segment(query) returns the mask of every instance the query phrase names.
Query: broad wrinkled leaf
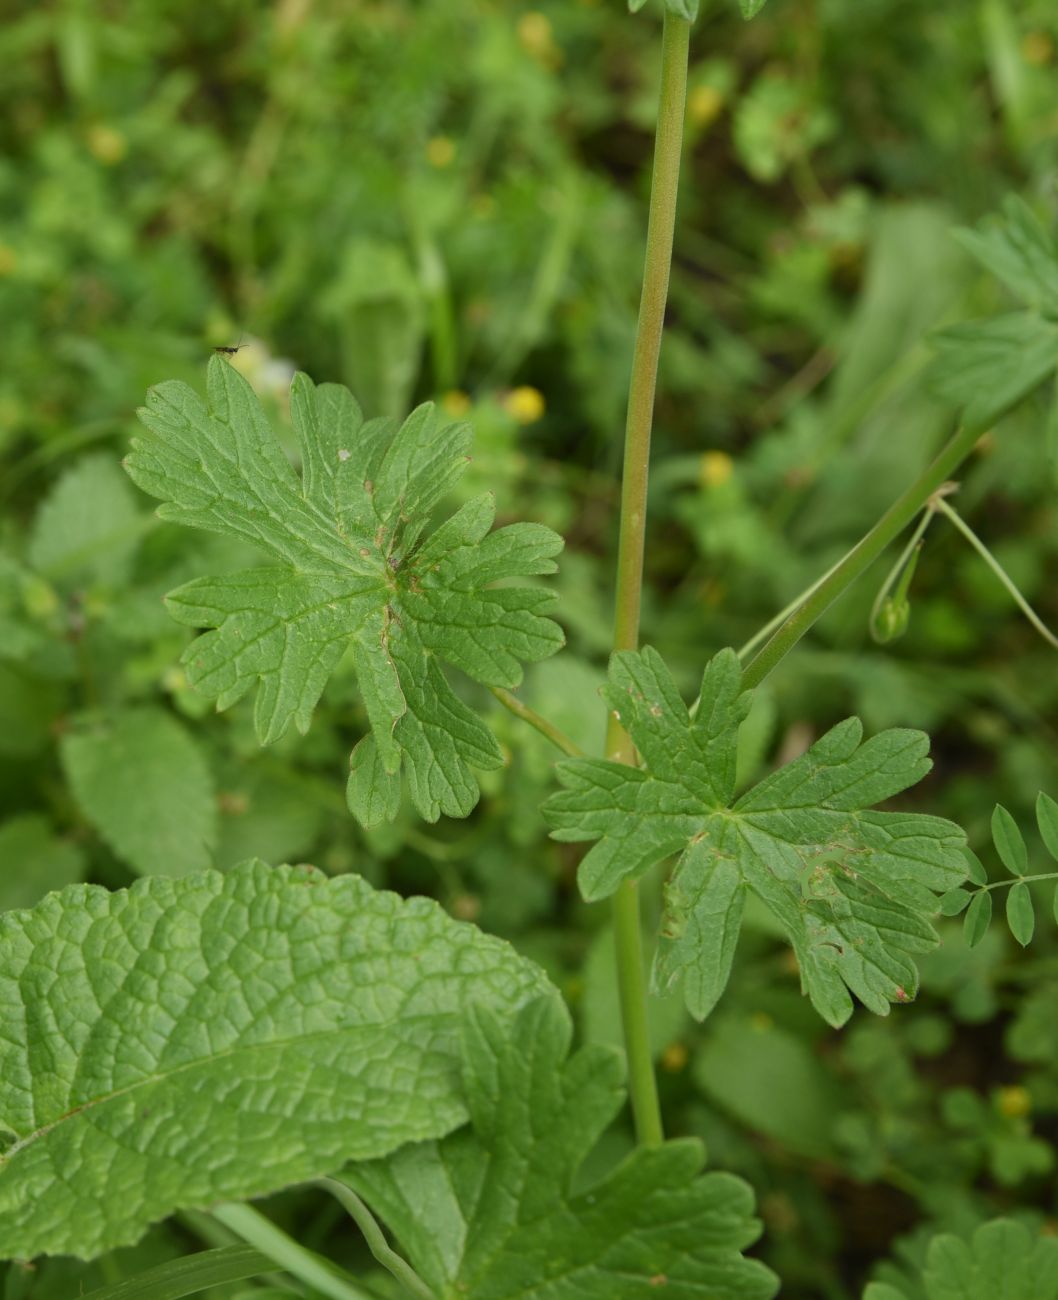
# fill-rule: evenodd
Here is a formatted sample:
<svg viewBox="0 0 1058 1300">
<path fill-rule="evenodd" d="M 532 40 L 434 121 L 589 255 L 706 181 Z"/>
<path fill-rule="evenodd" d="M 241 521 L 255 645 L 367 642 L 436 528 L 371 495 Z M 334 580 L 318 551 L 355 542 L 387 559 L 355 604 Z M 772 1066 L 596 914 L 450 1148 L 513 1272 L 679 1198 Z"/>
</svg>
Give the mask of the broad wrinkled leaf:
<svg viewBox="0 0 1058 1300">
<path fill-rule="evenodd" d="M 150 1223 L 176 1210 L 258 1195 L 336 1169 L 348 1160 L 382 1156 L 404 1143 L 441 1136 L 463 1122 L 467 1115 L 458 1068 L 459 1022 L 471 1002 L 482 1002 L 508 1020 L 517 1007 L 549 987 L 543 974 L 506 944 L 449 919 L 434 902 L 375 891 L 357 876 L 329 879 L 310 868 L 273 868 L 251 861 L 229 872 L 144 880 L 126 892 L 74 885 L 28 910 L 0 916 L 0 1079 L 0 1258 L 67 1252 L 87 1258 L 138 1239 Z"/>
<path fill-rule="evenodd" d="M 700 1174 L 704 1154 L 696 1140 L 682 1140 L 634 1152 L 600 1183 L 577 1195 L 570 1189 L 580 1164 L 620 1109 L 624 1098 L 620 1054 L 592 1045 L 568 1057 L 572 1029 L 565 1009 L 556 998 L 541 998 L 522 1009 L 512 1029 L 481 1008 L 469 1017 L 464 1030 L 464 1080 L 472 1127 L 440 1141 L 404 1148 L 384 1160 L 354 1166 L 342 1174 L 389 1224 L 417 1272 L 438 1294 L 476 1300 L 515 1300 L 534 1295 L 556 1300 L 646 1300 L 661 1294 L 673 1300 L 723 1296 L 726 1300 L 765 1300 L 776 1292 L 776 1279 L 763 1265 L 740 1255 L 760 1234 L 747 1185 L 723 1173 Z"/>
<path fill-rule="evenodd" d="M 32 906 L 47 893 L 83 879 L 84 859 L 82 851 L 73 843 L 55 836 L 45 817 L 35 813 L 26 813 L 0 823 L 0 911 Z"/>
<path fill-rule="evenodd" d="M 768 906 L 794 947 L 806 992 L 831 1024 L 843 1024 L 853 1010 L 847 988 L 878 1014 L 914 996 L 919 978 L 910 954 L 931 950 L 939 941 L 929 919 L 937 913 L 937 897 L 965 879 L 964 834 L 951 822 L 922 815 L 870 811 L 871 806 L 913 785 L 929 771 L 928 738 L 918 731 L 888 730 L 861 744 L 863 728 L 856 718 L 840 723 L 797 759 L 733 801 L 738 725 L 748 705 L 737 657 L 727 650 L 705 668 L 698 714 L 692 720 L 660 655 L 650 649 L 613 656 L 605 698 L 635 742 L 646 767 L 631 768 L 603 760 L 575 759 L 557 764 L 563 789 L 543 805 L 555 838 L 572 841 L 599 840 L 581 863 L 579 881 L 585 898 L 600 899 L 670 854 L 681 854 L 669 885 L 654 978 L 658 988 L 682 979 L 689 1009 L 700 1019 L 709 1013 L 727 984 L 747 888 Z"/>
<path fill-rule="evenodd" d="M 141 514 L 126 479 L 109 455 L 92 455 L 76 463 L 58 480 L 36 514 L 30 538 L 29 557 L 33 566 L 46 576 L 62 584 L 93 580 L 113 586 L 126 580 L 130 562 L 139 540 Z"/>
<path fill-rule="evenodd" d="M 562 645 L 561 631 L 543 612 L 554 597 L 538 588 L 496 582 L 553 572 L 562 540 L 546 526 L 519 523 L 490 532 L 495 507 L 489 494 L 471 501 L 423 541 L 431 514 L 465 469 L 471 434 L 467 425 L 441 423 L 430 405 L 416 409 L 401 426 L 388 419 L 365 421 L 348 390 L 295 376 L 290 407 L 302 454 L 302 477 L 292 469 L 251 388 L 235 369 L 216 356 L 208 371 L 208 406 L 184 383 L 166 382 L 151 390 L 141 418 L 155 437 L 135 439 L 126 467 L 140 487 L 163 500 L 160 517 L 251 541 L 270 557 L 266 566 L 188 583 L 168 596 L 173 616 L 188 626 L 214 628 L 191 644 L 184 659 L 190 682 L 224 709 L 256 687 L 255 722 L 261 744 L 277 740 L 293 723 L 304 732 L 332 669 L 350 645 L 370 726 L 372 751 L 348 784 L 351 808 L 367 824 L 393 813 L 392 782 L 403 766 L 413 801 L 424 818 L 468 815 L 480 795 L 474 771 L 502 766 L 498 744 L 481 721 L 452 691 L 439 664 L 443 660 L 487 685 L 512 687 L 521 680 L 521 664 L 546 658 Z"/>
<path fill-rule="evenodd" d="M 922 1279 L 926 1300 L 1058 1300 L 1058 1238 L 1042 1235 L 1033 1236 L 1022 1224 L 999 1218 L 977 1228 L 970 1243 L 952 1235 L 935 1236 L 930 1244 Z M 896 1285 L 872 1283 L 865 1291 L 863 1300 L 909 1300 L 924 1293 L 921 1288 L 905 1289 Z"/>
<path fill-rule="evenodd" d="M 83 812 L 118 856 L 141 875 L 183 875 L 211 866 L 217 839 L 216 800 L 211 772 L 196 742 L 176 719 L 155 708 L 139 708 L 92 721 L 62 737 L 61 756 L 71 788 Z"/>
</svg>

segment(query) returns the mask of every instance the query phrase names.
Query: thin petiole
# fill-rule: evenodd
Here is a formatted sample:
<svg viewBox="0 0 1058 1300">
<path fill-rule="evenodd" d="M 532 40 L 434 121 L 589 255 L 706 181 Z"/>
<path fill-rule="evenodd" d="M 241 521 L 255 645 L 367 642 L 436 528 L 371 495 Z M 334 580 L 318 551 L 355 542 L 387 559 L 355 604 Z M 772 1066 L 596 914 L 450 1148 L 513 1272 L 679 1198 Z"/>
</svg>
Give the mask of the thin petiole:
<svg viewBox="0 0 1058 1300">
<path fill-rule="evenodd" d="M 1021 611 L 1033 627 L 1048 644 L 1058 650 L 1058 639 L 1046 626 L 1027 602 L 1016 585 L 999 562 L 978 537 L 957 511 L 941 498 L 937 498 L 934 508 L 944 514 L 982 557 L 1015 601 Z"/>
<path fill-rule="evenodd" d="M 513 714 L 529 724 L 569 757 L 584 757 L 584 751 L 578 746 L 557 727 L 521 701 L 511 691 L 501 687 L 489 687 L 493 696 Z"/>
<path fill-rule="evenodd" d="M 408 1293 L 420 1300 L 435 1300 L 434 1293 L 407 1262 L 390 1247 L 381 1228 L 364 1202 L 354 1191 L 341 1181 L 329 1177 L 318 1180 L 317 1185 L 337 1199 L 360 1229 L 369 1248 L 376 1261 L 391 1273 Z"/>
<path fill-rule="evenodd" d="M 1019 883 L 1032 883 L 1054 879 L 1058 879 L 1058 871 L 1035 875 L 1029 875 L 991 882 L 979 887 L 974 891 L 966 891 L 977 893 L 990 891 L 997 888 L 1012 886 Z"/>
</svg>

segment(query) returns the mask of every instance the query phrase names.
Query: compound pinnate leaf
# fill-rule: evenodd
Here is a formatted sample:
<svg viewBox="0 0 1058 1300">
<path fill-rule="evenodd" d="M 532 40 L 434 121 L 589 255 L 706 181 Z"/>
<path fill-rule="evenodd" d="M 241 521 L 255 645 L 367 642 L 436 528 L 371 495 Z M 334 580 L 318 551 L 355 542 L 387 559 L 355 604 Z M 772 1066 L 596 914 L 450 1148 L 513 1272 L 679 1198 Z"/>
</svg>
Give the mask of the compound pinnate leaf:
<svg viewBox="0 0 1058 1300">
<path fill-rule="evenodd" d="M 425 818 L 468 815 L 480 794 L 473 771 L 501 766 L 501 750 L 482 722 L 454 695 L 438 662 L 443 659 L 485 685 L 514 686 L 521 680 L 521 664 L 546 658 L 562 645 L 562 633 L 545 614 L 552 594 L 525 585 L 492 586 L 498 581 L 553 572 L 562 539 L 542 525 L 516 524 L 490 532 L 495 510 L 490 495 L 473 500 L 422 542 L 431 513 L 465 469 L 471 433 L 466 425 L 440 423 L 432 406 L 419 407 L 402 425 L 387 419 L 366 421 L 348 390 L 296 375 L 291 390 L 291 416 L 301 445 L 302 477 L 292 469 L 249 384 L 219 356 L 209 362 L 207 406 L 185 383 L 166 382 L 151 390 L 140 418 L 155 436 L 136 439 L 125 466 L 136 483 L 164 502 L 157 513 L 165 519 L 240 537 L 270 554 L 269 566 L 191 582 L 168 596 L 172 616 L 189 626 L 213 628 L 190 645 L 184 659 L 190 682 L 224 709 L 256 687 L 255 722 L 261 743 L 276 741 L 292 723 L 305 732 L 325 683 L 350 644 L 375 746 L 373 761 L 391 778 L 404 768 L 415 805 Z M 379 799 L 362 780 L 349 781 L 352 810 L 367 823 L 394 809 L 393 798 Z"/>
<path fill-rule="evenodd" d="M 852 1012 L 849 989 L 879 1015 L 915 994 L 918 976 L 910 954 L 930 950 L 939 941 L 929 919 L 937 912 L 937 896 L 959 885 L 966 876 L 963 832 L 953 823 L 930 816 L 870 811 L 871 806 L 918 782 L 929 771 L 928 738 L 916 731 L 889 730 L 863 743 L 860 721 L 851 718 L 832 729 L 803 755 L 733 801 L 738 726 L 748 706 L 737 657 L 729 650 L 715 657 L 704 671 L 699 712 L 692 720 L 660 655 L 650 649 L 614 655 L 604 696 L 635 742 L 646 768 L 632 768 L 601 760 L 567 760 L 557 766 L 564 789 L 545 802 L 544 812 L 558 840 L 599 840 L 585 857 L 578 876 L 585 898 L 601 898 L 671 853 L 681 854 L 667 891 L 667 908 L 655 965 L 655 985 L 662 989 L 681 979 L 691 1013 L 702 1019 L 712 1009 L 727 983 L 746 889 L 753 890 L 773 913 L 795 949 L 806 991 L 826 1020 L 840 1026 Z"/>
<path fill-rule="evenodd" d="M 83 813 L 118 855 L 141 875 L 183 875 L 211 866 L 218 833 L 214 783 L 209 767 L 194 739 L 176 719 L 156 708 L 126 709 L 108 718 L 90 721 L 61 738 L 61 758 L 72 790 Z"/>
<path fill-rule="evenodd" d="M 1008 894 L 1006 908 L 1007 922 L 1012 935 L 1023 948 L 1031 942 L 1035 927 L 1035 917 L 1033 901 L 1029 887 L 1024 881 L 1020 881 L 1011 887 Z"/>
<path fill-rule="evenodd" d="M 1000 859 L 1011 874 L 1020 877 L 1026 873 L 1028 866 L 1028 854 L 1024 839 L 1014 818 L 1004 806 L 996 803 L 991 820 L 991 829 L 993 841 Z"/>
<path fill-rule="evenodd" d="M 983 890 L 975 894 L 965 914 L 964 921 L 964 936 L 968 947 L 975 947 L 985 935 L 992 919 L 993 909 L 991 893 Z"/>
<path fill-rule="evenodd" d="M 571 1029 L 567 1013 L 557 998 L 541 998 L 523 1007 L 512 1028 L 483 1008 L 474 1010 L 464 1026 L 464 1080 L 472 1127 L 441 1140 L 404 1148 L 386 1159 L 353 1166 L 342 1174 L 390 1225 L 420 1276 L 441 1295 L 478 1300 L 614 1300 L 643 1300 L 661 1294 L 674 1300 L 721 1296 L 726 1300 L 768 1300 L 778 1285 L 768 1269 L 740 1253 L 760 1235 L 748 1186 L 722 1172 L 700 1176 L 703 1154 L 698 1142 L 688 1139 L 636 1151 L 600 1183 L 577 1195 L 570 1188 L 579 1165 L 620 1109 L 623 1100 L 621 1056 L 606 1047 L 587 1046 L 569 1058 Z"/>
<path fill-rule="evenodd" d="M 476 1000 L 504 1018 L 549 987 L 543 973 L 504 943 L 447 917 L 435 903 L 375 891 L 357 876 L 329 879 L 311 868 L 273 868 L 251 861 L 224 875 L 212 871 L 176 879 L 152 878 L 115 894 L 93 886 L 72 886 L 29 910 L 0 916 L 0 1077 L 4 1082 L 0 1108 L 0 1259 L 66 1252 L 87 1258 L 138 1239 L 149 1224 L 175 1210 L 254 1196 L 339 1168 L 346 1160 L 380 1157 L 406 1142 L 442 1136 L 467 1119 L 458 1065 L 459 1021 Z"/>
<path fill-rule="evenodd" d="M 1037 822 L 1042 839 L 1047 850 L 1051 857 L 1058 861 L 1058 805 L 1053 798 L 1040 791 L 1036 805 L 1036 812 Z"/>
</svg>

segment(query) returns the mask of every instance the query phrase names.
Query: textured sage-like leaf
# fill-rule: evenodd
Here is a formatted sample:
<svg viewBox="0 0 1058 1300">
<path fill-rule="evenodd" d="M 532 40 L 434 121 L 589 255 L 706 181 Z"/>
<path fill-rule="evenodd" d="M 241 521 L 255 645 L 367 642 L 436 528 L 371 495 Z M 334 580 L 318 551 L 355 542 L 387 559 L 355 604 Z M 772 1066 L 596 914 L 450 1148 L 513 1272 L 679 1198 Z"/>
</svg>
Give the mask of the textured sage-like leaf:
<svg viewBox="0 0 1058 1300">
<path fill-rule="evenodd" d="M 218 833 L 216 799 L 212 774 L 195 740 L 179 721 L 159 709 L 144 707 L 90 719 L 62 737 L 60 749 L 69 784 L 84 814 L 115 852 L 139 874 L 183 875 L 211 866 Z"/>
<path fill-rule="evenodd" d="M 573 759 L 557 764 L 564 789 L 545 802 L 544 812 L 559 840 L 598 840 L 581 864 L 579 878 L 585 898 L 600 898 L 670 854 L 681 854 L 671 880 L 655 967 L 658 988 L 682 979 L 689 1009 L 701 1019 L 714 1007 L 728 979 L 746 889 L 754 891 L 773 913 L 795 949 L 805 989 L 825 1019 L 838 1026 L 852 1013 L 850 990 L 879 1015 L 915 995 L 919 978 L 910 954 L 930 950 L 939 941 L 929 919 L 938 911 L 936 893 L 945 893 L 965 879 L 964 835 L 952 822 L 922 815 L 871 811 L 871 805 L 899 793 L 929 772 L 928 738 L 918 731 L 889 730 L 863 743 L 860 721 L 848 718 L 820 739 L 807 753 L 734 800 L 737 729 L 748 705 L 737 657 L 729 650 L 715 657 L 704 671 L 698 715 L 692 720 L 660 655 L 649 649 L 614 655 L 605 699 L 634 740 L 646 767 L 632 768 L 603 760 Z"/>
<path fill-rule="evenodd" d="M 467 1117 L 459 1070 L 460 1022 L 470 1003 L 486 1003 L 503 1022 L 525 1001 L 550 987 L 541 972 L 506 944 L 449 918 L 434 902 L 375 891 L 357 876 L 329 879 L 311 868 L 272 868 L 253 861 L 228 872 L 142 880 L 126 892 L 76 885 L 0 921 L 0 1258 L 65 1252 L 87 1258 L 138 1239 L 148 1224 L 176 1210 L 249 1197 L 335 1170 L 348 1160 L 381 1156 L 405 1142 L 444 1135 Z"/>
<path fill-rule="evenodd" d="M 512 687 L 521 680 L 522 664 L 547 658 L 564 642 L 558 626 L 544 614 L 554 599 L 546 590 L 507 581 L 552 572 L 562 539 L 543 525 L 517 523 L 491 532 L 495 509 L 491 496 L 477 497 L 423 540 L 434 510 L 466 469 L 470 427 L 442 422 L 431 405 L 420 406 L 401 426 L 389 419 L 366 421 L 348 390 L 294 376 L 290 409 L 301 448 L 302 476 L 293 470 L 251 387 L 229 363 L 214 356 L 208 370 L 208 405 L 183 383 L 166 382 L 151 390 L 140 417 L 154 436 L 135 439 L 125 465 L 135 482 L 162 502 L 160 517 L 253 542 L 269 559 L 265 566 L 192 582 L 169 594 L 168 605 L 176 620 L 208 631 L 190 645 L 183 661 L 191 684 L 225 708 L 256 688 L 255 724 L 262 745 L 279 739 L 292 723 L 304 732 L 330 674 L 350 646 L 374 742 L 373 761 L 391 778 L 404 768 L 413 801 L 423 817 L 467 816 L 480 796 L 474 771 L 502 766 L 500 748 L 484 724 L 452 691 L 439 664 L 444 660 L 485 685 Z M 394 812 L 392 793 L 362 774 L 349 783 L 350 807 L 365 824 Z"/>
<path fill-rule="evenodd" d="M 342 1174 L 390 1226 L 417 1272 L 438 1295 L 477 1300 L 651 1300 L 660 1294 L 672 1300 L 768 1300 L 778 1285 L 770 1270 L 740 1253 L 760 1235 L 749 1187 L 724 1173 L 700 1174 L 704 1154 L 698 1142 L 685 1139 L 634 1152 L 602 1181 L 575 1195 L 571 1186 L 579 1166 L 624 1102 L 621 1059 L 612 1049 L 591 1045 L 568 1057 L 572 1029 L 561 1001 L 551 996 L 526 1005 L 511 1028 L 482 1007 L 469 1017 L 464 1030 L 464 1079 L 472 1126 L 443 1140 L 406 1147 L 383 1160 L 353 1166 Z"/>
</svg>

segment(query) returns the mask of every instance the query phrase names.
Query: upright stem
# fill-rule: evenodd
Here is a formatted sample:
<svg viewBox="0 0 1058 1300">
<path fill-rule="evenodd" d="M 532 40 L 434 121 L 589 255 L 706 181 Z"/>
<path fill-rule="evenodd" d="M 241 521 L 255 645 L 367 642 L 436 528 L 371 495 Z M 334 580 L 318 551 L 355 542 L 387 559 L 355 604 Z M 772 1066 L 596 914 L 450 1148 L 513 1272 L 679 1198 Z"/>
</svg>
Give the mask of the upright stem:
<svg viewBox="0 0 1058 1300">
<path fill-rule="evenodd" d="M 904 529 L 971 452 L 981 436 L 981 430 L 971 427 L 958 430 L 933 461 L 901 495 L 863 538 L 806 598 L 774 634 L 743 672 L 742 683 L 745 690 L 759 685 L 832 604 L 869 566 Z"/>
<path fill-rule="evenodd" d="M 690 24 L 666 11 L 662 42 L 662 75 L 649 210 L 645 266 L 630 384 L 625 440 L 616 585 L 614 650 L 634 650 L 638 647 L 650 447 L 657 372 L 669 282 L 684 121 Z M 638 1138 L 641 1144 L 656 1145 L 664 1139 L 650 1041 L 638 890 L 632 881 L 621 884 L 613 902 L 618 985 L 629 1071 L 630 1091 Z M 633 765 L 636 753 L 631 739 L 612 714 L 607 725 L 606 756 L 613 760 Z"/>
</svg>

